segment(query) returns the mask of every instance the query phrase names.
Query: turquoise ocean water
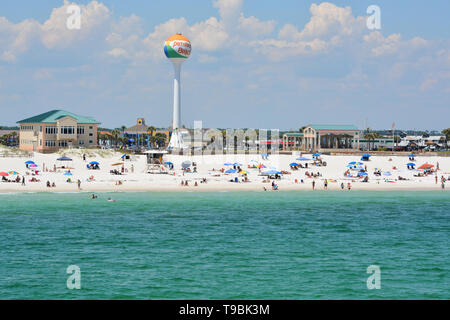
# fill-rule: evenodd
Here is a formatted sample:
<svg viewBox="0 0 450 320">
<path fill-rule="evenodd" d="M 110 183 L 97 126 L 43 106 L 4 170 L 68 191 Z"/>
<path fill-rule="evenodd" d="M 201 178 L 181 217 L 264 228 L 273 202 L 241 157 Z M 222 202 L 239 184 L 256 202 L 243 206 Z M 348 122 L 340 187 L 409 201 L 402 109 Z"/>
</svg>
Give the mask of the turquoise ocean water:
<svg viewBox="0 0 450 320">
<path fill-rule="evenodd" d="M 448 192 L 304 192 L 136 193 L 99 194 L 99 199 L 91 200 L 87 194 L 0 194 L 0 299 L 450 299 L 449 267 L 450 197 Z M 381 290 L 368 290 L 366 285 L 368 265 L 378 265 L 381 270 Z M 66 269 L 71 264 L 81 268 L 81 290 L 68 290 Z M 113 197 L 117 202 L 106 202 L 107 197 Z"/>
</svg>

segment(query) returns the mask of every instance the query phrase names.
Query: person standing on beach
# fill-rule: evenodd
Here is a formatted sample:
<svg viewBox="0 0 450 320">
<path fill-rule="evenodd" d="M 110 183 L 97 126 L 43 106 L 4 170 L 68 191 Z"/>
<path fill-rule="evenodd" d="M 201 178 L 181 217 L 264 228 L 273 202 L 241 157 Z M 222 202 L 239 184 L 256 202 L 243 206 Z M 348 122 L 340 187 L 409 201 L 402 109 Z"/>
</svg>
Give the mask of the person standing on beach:
<svg viewBox="0 0 450 320">
<path fill-rule="evenodd" d="M 325 178 L 324 183 L 324 189 L 327 190 L 328 186 L 328 182 Z"/>
<path fill-rule="evenodd" d="M 87 155 L 83 154 L 83 159 L 84 163 L 86 160 L 86 156 Z"/>
<path fill-rule="evenodd" d="M 22 186 L 25 186 L 25 176 L 23 176 L 22 179 Z"/>
<path fill-rule="evenodd" d="M 315 180 L 313 180 L 312 183 L 312 190 L 315 190 Z"/>
<path fill-rule="evenodd" d="M 345 187 L 343 181 L 341 184 L 341 190 L 344 190 Z"/>
<path fill-rule="evenodd" d="M 79 179 L 77 180 L 78 190 L 81 190 L 81 181 Z"/>
<path fill-rule="evenodd" d="M 350 189 L 351 191 L 351 185 L 350 181 L 347 185 L 349 191 Z"/>
<path fill-rule="evenodd" d="M 442 181 L 441 186 L 442 190 L 445 190 L 445 181 Z"/>
<path fill-rule="evenodd" d="M 438 177 L 436 173 L 435 179 L 435 183 L 438 184 Z"/>
</svg>

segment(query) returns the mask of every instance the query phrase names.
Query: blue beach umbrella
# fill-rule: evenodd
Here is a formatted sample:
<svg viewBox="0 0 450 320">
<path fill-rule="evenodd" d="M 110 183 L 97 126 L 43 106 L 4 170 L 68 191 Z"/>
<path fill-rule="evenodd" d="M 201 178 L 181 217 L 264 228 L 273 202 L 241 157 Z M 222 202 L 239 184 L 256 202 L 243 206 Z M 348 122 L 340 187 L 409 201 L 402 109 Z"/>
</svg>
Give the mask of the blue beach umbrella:
<svg viewBox="0 0 450 320">
<path fill-rule="evenodd" d="M 305 157 L 300 157 L 295 160 L 302 161 L 309 161 L 313 160 Z"/>
<path fill-rule="evenodd" d="M 311 156 L 316 157 L 322 156 L 321 155 L 321 153 L 316 153 Z"/>
<path fill-rule="evenodd" d="M 357 174 L 359 175 L 357 176 L 367 176 L 369 175 L 365 172 L 361 172 Z"/>
<path fill-rule="evenodd" d="M 383 175 L 387 176 L 391 176 L 393 175 L 389 172 L 383 172 Z"/>
<path fill-rule="evenodd" d="M 238 171 L 234 169 L 230 169 L 224 172 L 228 174 L 232 173 L 236 173 Z"/>
<path fill-rule="evenodd" d="M 233 163 L 224 163 L 225 166 L 233 166 Z"/>
<path fill-rule="evenodd" d="M 415 154 L 411 154 L 407 156 L 411 158 L 413 158 L 417 156 Z"/>
<path fill-rule="evenodd" d="M 290 163 L 289 166 L 298 166 L 299 164 L 294 162 L 292 163 Z"/>
<path fill-rule="evenodd" d="M 26 161 L 25 164 L 34 164 L 35 162 L 30 160 L 28 161 Z"/>
<path fill-rule="evenodd" d="M 237 162 L 232 165 L 236 166 L 242 166 L 242 164 Z"/>
<path fill-rule="evenodd" d="M 275 170 L 269 170 L 262 173 L 265 174 L 270 175 L 279 174 L 283 174 L 279 171 Z"/>
<path fill-rule="evenodd" d="M 67 172 L 63 174 L 66 176 L 70 176 L 74 175 L 70 172 Z"/>
<path fill-rule="evenodd" d="M 96 161 L 93 161 L 88 164 L 95 165 L 99 165 L 100 163 Z"/>
<path fill-rule="evenodd" d="M 169 165 L 173 165 L 173 163 L 169 161 L 165 162 L 164 163 L 164 164 Z"/>
<path fill-rule="evenodd" d="M 360 166 L 364 164 L 362 162 L 358 162 L 352 161 L 354 162 L 350 162 L 349 165 L 354 165 L 352 166 L 356 165 Z"/>
<path fill-rule="evenodd" d="M 58 157 L 57 161 L 72 161 L 72 159 L 68 157 L 64 156 L 59 158 Z"/>
<path fill-rule="evenodd" d="M 407 166 L 416 166 L 416 164 L 414 163 L 408 163 Z"/>
</svg>

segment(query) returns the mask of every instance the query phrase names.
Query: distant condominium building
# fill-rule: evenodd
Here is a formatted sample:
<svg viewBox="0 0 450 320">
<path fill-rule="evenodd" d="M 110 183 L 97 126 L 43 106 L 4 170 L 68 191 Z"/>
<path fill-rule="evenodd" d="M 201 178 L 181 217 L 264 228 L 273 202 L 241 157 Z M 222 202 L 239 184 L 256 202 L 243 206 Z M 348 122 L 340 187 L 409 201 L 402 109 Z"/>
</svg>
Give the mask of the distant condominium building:
<svg viewBox="0 0 450 320">
<path fill-rule="evenodd" d="M 17 122 L 20 126 L 20 134 L 19 141 L 21 150 L 44 152 L 54 152 L 61 148 L 72 147 L 97 147 L 97 130 L 100 123 L 92 118 L 78 115 L 62 110 L 55 110 L 37 115 Z"/>
</svg>

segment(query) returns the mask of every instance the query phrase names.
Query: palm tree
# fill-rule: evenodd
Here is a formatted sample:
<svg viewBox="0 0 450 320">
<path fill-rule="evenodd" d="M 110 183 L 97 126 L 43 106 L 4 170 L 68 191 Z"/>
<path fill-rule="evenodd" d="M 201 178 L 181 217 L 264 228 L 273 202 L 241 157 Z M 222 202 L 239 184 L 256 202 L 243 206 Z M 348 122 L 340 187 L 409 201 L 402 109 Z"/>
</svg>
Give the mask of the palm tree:
<svg viewBox="0 0 450 320">
<path fill-rule="evenodd" d="M 114 129 L 111 133 L 113 137 L 115 144 L 116 148 L 117 146 L 118 139 L 120 135 L 120 130 L 116 129 Z"/>
<path fill-rule="evenodd" d="M 156 130 L 157 129 L 153 126 L 149 126 L 147 129 L 148 135 L 149 133 L 149 138 L 150 148 L 151 148 L 154 142 L 154 141 L 155 140 L 150 138 L 153 137 L 154 133 Z"/>
</svg>

